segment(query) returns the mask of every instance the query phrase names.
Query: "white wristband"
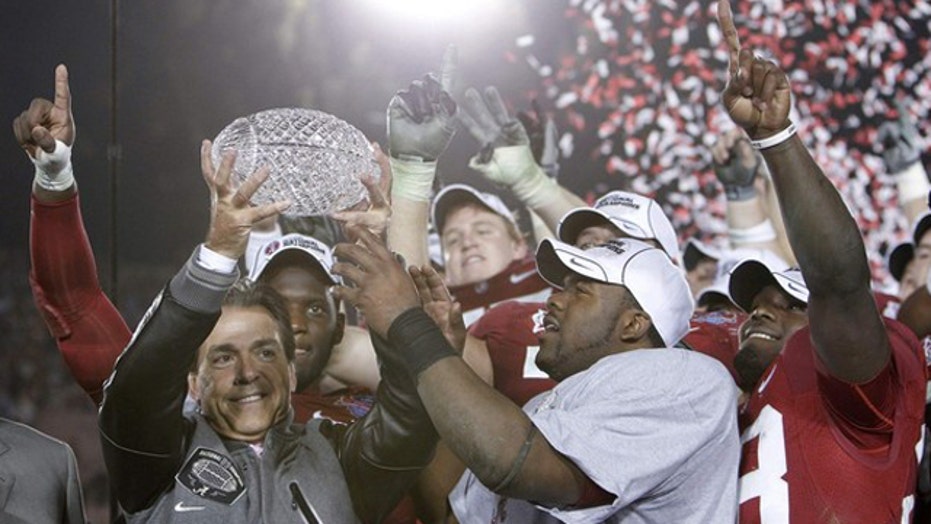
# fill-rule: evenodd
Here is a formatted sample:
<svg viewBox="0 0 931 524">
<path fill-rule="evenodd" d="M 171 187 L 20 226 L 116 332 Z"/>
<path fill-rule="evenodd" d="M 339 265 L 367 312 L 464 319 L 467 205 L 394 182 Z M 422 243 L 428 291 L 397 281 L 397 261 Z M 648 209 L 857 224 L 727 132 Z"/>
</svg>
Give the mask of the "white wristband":
<svg viewBox="0 0 931 524">
<path fill-rule="evenodd" d="M 739 244 L 768 242 L 776 239 L 776 233 L 772 223 L 768 218 L 762 222 L 754 226 L 743 229 L 730 228 L 729 233 L 730 241 L 734 244 Z"/>
<path fill-rule="evenodd" d="M 769 149 L 786 141 L 796 134 L 797 130 L 795 123 L 790 121 L 789 126 L 776 134 L 766 138 L 758 140 L 752 140 L 751 145 L 758 150 Z"/>
<path fill-rule="evenodd" d="M 40 148 L 36 148 L 36 158 L 31 159 L 35 167 L 35 174 L 34 183 L 38 186 L 49 191 L 63 192 L 74 184 L 73 170 L 71 160 L 71 152 L 72 148 L 61 141 L 56 140 L 56 146 L 53 152 L 49 154 Z"/>
<path fill-rule="evenodd" d="M 431 198 L 437 163 L 417 160 L 400 159 L 391 157 L 390 161 L 392 172 L 392 184 L 391 191 L 392 197 L 402 197 L 415 202 L 429 202 Z"/>
</svg>

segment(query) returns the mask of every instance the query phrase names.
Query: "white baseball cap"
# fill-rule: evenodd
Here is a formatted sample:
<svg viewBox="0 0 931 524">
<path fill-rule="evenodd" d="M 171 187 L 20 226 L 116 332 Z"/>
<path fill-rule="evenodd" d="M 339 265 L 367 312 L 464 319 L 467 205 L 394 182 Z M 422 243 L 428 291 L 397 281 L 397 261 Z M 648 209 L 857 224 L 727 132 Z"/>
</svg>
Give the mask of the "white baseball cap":
<svg viewBox="0 0 931 524">
<path fill-rule="evenodd" d="M 571 211 L 564 215 L 557 228 L 557 236 L 561 241 L 574 244 L 578 236 L 585 228 L 607 222 L 614 225 L 632 238 L 643 240 L 654 240 L 658 242 L 669 258 L 677 263 L 680 259 L 677 235 L 671 223 L 657 202 L 644 196 L 624 191 L 614 190 L 600 197 L 591 208 L 579 208 Z"/>
<path fill-rule="evenodd" d="M 740 248 L 732 250 L 719 253 L 714 282 L 697 294 L 696 301 L 698 305 L 702 305 L 711 300 L 715 294 L 720 295 L 733 302 L 729 292 L 729 287 L 732 270 L 740 263 L 746 260 L 756 260 L 762 262 L 771 270 L 782 271 L 789 269 L 789 265 L 780 257 L 766 249 L 759 249 Z"/>
<path fill-rule="evenodd" d="M 452 184 L 445 187 L 434 197 L 431 209 L 431 218 L 438 232 L 442 235 L 446 217 L 453 207 L 464 202 L 476 203 L 503 217 L 517 228 L 515 217 L 500 198 L 493 194 L 483 192 L 464 184 Z"/>
<path fill-rule="evenodd" d="M 800 270 L 796 268 L 792 268 L 781 270 L 771 268 L 763 262 L 751 259 L 743 261 L 735 266 L 731 272 L 729 287 L 730 296 L 733 302 L 746 312 L 752 311 L 753 298 L 766 286 L 775 284 L 782 290 L 796 299 L 807 304 L 809 295 L 809 291 Z"/>
<path fill-rule="evenodd" d="M 537 248 L 536 259 L 539 273 L 547 282 L 560 289 L 564 284 L 564 278 L 569 272 L 598 281 L 626 287 L 646 313 L 650 315 L 653 325 L 667 346 L 675 344 L 688 332 L 694 304 L 688 285 L 680 269 L 676 267 L 663 251 L 638 240 L 625 238 L 615 240 L 584 250 L 556 240 L 544 239 Z"/>
<path fill-rule="evenodd" d="M 283 253 L 294 251 L 306 254 L 321 267 L 327 276 L 334 284 L 339 283 L 330 272 L 333 264 L 332 250 L 326 244 L 314 238 L 297 233 L 292 233 L 270 241 L 265 244 L 258 250 L 252 263 L 249 278 L 253 282 L 257 281 L 273 259 Z"/>
</svg>

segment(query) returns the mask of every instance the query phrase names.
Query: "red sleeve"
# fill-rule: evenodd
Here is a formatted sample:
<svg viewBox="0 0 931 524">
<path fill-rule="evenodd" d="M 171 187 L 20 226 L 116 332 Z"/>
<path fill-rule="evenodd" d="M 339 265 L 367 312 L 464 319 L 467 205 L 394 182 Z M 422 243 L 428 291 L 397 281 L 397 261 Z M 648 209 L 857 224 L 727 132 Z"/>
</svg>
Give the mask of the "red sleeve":
<svg viewBox="0 0 931 524">
<path fill-rule="evenodd" d="M 825 400 L 825 404 L 841 430 L 852 441 L 862 447 L 868 448 L 882 445 L 888 441 L 895 427 L 896 409 L 901 409 L 903 397 L 907 396 L 909 390 L 924 385 L 927 375 L 924 355 L 915 336 L 906 327 L 890 319 L 884 319 L 891 352 L 890 361 L 876 377 L 866 383 L 852 384 L 840 380 L 830 375 L 815 351 L 813 351 L 819 386 Z"/>
<path fill-rule="evenodd" d="M 56 338 L 59 349 L 75 380 L 98 405 L 102 399 L 102 383 L 109 377 L 116 359 L 130 340 L 131 333 L 121 316 L 100 288 L 93 253 L 83 225 L 78 196 L 61 202 L 44 203 L 32 198 L 30 239 L 31 257 L 30 281 L 34 299 L 52 335 Z"/>
</svg>

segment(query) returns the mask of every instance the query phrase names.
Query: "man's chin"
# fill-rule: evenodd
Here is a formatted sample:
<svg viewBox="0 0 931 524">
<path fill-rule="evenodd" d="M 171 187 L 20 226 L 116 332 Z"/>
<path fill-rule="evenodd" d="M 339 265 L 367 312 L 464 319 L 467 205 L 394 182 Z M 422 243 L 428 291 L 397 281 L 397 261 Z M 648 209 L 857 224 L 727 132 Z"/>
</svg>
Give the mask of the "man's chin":
<svg viewBox="0 0 931 524">
<path fill-rule="evenodd" d="M 734 358 L 734 367 L 740 378 L 740 386 L 743 391 L 751 391 L 761 379 L 763 374 L 778 354 L 778 350 L 771 354 L 767 349 L 743 346 Z"/>
</svg>

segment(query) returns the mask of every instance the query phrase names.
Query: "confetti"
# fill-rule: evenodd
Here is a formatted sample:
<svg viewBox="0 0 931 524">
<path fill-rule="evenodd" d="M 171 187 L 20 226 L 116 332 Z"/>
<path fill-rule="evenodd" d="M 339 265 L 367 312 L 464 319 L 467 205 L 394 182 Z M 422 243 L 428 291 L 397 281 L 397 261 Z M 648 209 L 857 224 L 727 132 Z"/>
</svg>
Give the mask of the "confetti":
<svg viewBox="0 0 931 524">
<path fill-rule="evenodd" d="M 660 201 L 683 240 L 693 235 L 716 246 L 726 243 L 725 199 L 711 169 L 710 147 L 718 134 L 734 127 L 720 105 L 720 93 L 726 81 L 727 56 L 713 3 L 693 0 L 566 0 L 565 22 L 572 30 L 569 48 L 557 46 L 547 52 L 534 46 L 534 34 L 521 35 L 505 56 L 520 56 L 542 82 L 532 90 L 548 97 L 560 130 L 561 163 L 579 174 L 566 182 L 579 195 L 596 196 L 600 192 L 620 188 L 641 192 Z M 891 281 L 883 261 L 888 247 L 907 237 L 908 226 L 898 204 L 894 180 L 885 170 L 875 140 L 877 127 L 892 116 L 893 99 L 905 100 L 918 122 L 922 138 L 931 134 L 931 0 L 844 2 L 821 0 L 731 0 L 742 44 L 784 67 L 794 88 L 794 116 L 807 147 L 838 189 L 864 233 L 875 280 L 886 287 Z"/>
</svg>

